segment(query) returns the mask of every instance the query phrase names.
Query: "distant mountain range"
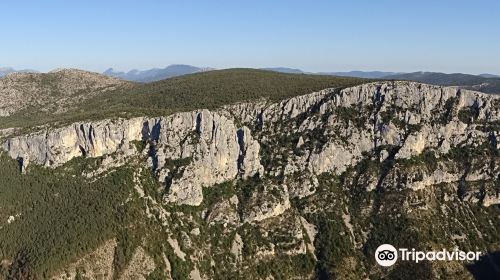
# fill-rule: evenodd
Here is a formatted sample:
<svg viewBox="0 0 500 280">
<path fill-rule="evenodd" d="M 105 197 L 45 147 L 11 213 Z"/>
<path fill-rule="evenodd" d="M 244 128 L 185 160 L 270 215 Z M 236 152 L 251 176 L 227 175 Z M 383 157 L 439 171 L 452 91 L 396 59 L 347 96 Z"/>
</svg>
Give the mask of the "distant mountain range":
<svg viewBox="0 0 500 280">
<path fill-rule="evenodd" d="M 307 73 L 299 69 L 294 68 L 280 67 L 271 67 L 269 68 L 260 68 L 260 70 L 264 70 L 278 72 L 282 73 L 297 74 L 303 74 Z"/>
<path fill-rule="evenodd" d="M 0 69 L 0 77 L 2 77 L 8 74 L 16 72 L 30 72 L 37 73 L 38 71 L 28 69 L 18 70 L 15 69 L 11 67 L 3 67 L 1 68 Z"/>
<path fill-rule="evenodd" d="M 139 82 L 150 82 L 157 81 L 178 76 L 208 71 L 215 70 L 215 68 L 205 67 L 198 67 L 190 65 L 178 64 L 173 64 L 175 65 L 170 65 L 164 68 L 155 68 L 141 71 L 135 69 L 127 72 L 123 72 L 115 71 L 112 67 L 103 72 L 104 75 L 115 77 L 125 80 Z M 260 70 L 265 70 L 283 73 L 299 74 L 306 73 L 301 70 L 297 69 L 282 67 L 275 67 L 271 68 L 260 68 Z"/>
<path fill-rule="evenodd" d="M 306 72 L 296 68 L 278 67 L 268 67 L 258 69 L 263 70 L 292 74 L 326 75 L 331 76 L 355 77 L 359 78 L 378 79 L 408 80 L 443 86 L 458 86 L 464 88 L 490 93 L 500 93 L 500 76 L 486 73 L 478 75 L 474 75 L 458 73 L 448 74 L 436 72 L 417 72 L 409 73 L 376 71 L 359 71 L 337 72 Z M 176 64 L 161 68 L 156 68 L 145 70 L 133 70 L 126 72 L 115 71 L 112 67 L 101 73 L 107 76 L 114 77 L 124 80 L 145 83 L 162 80 L 178 76 L 214 70 L 216 68 L 202 67 L 180 64 Z M 20 71 L 10 67 L 0 68 L 0 77 L 15 72 L 36 72 L 38 71 L 26 69 Z"/>
<path fill-rule="evenodd" d="M 500 76 L 489 74 L 472 75 L 459 73 L 448 74 L 436 72 L 424 72 L 402 73 L 393 72 L 371 71 L 360 71 L 338 72 L 317 72 L 313 73 L 309 72 L 305 72 L 299 69 L 280 67 L 273 68 L 262 68 L 262 70 L 267 70 L 286 73 L 307 74 L 343 76 L 374 79 L 409 80 L 429 84 L 444 86 L 457 86 L 468 89 L 489 93 L 500 93 Z"/>
<path fill-rule="evenodd" d="M 152 82 L 183 75 L 190 74 L 207 71 L 214 70 L 213 68 L 202 68 L 189 65 L 176 64 L 174 65 L 170 65 L 164 68 L 155 68 L 147 70 L 142 71 L 138 70 L 133 70 L 126 72 L 120 72 L 116 71 L 112 68 L 107 69 L 103 74 L 109 76 L 116 77 L 125 80 L 139 82 Z"/>
<path fill-rule="evenodd" d="M 399 72 L 393 72 L 371 71 L 360 71 L 338 72 L 306 72 L 299 69 L 294 68 L 280 67 L 273 67 L 271 68 L 259 68 L 262 70 L 266 70 L 284 73 L 303 74 L 325 75 L 334 76 L 356 77 L 361 78 L 365 78 L 378 79 L 387 76 L 392 75 L 403 74 Z"/>
<path fill-rule="evenodd" d="M 328 75 L 340 76 L 357 77 L 361 78 L 378 79 L 383 78 L 387 76 L 400 74 L 404 74 L 400 72 L 392 72 L 372 71 L 350 71 L 348 72 L 320 72 L 315 74 Z"/>
<path fill-rule="evenodd" d="M 181 64 L 174 64 L 163 68 L 155 68 L 144 70 L 138 70 L 134 69 L 127 72 L 120 71 L 110 68 L 103 72 L 104 75 L 119 78 L 125 80 L 139 82 L 150 82 L 157 81 L 178 76 L 213 70 L 216 68 L 204 67 L 199 67 Z M 276 72 L 294 74 L 310 74 L 319 75 L 340 76 L 366 78 L 377 79 L 392 75 L 403 74 L 405 73 L 392 72 L 372 71 L 327 72 L 306 72 L 296 68 L 278 67 L 269 67 L 265 68 L 258 68 L 262 70 L 272 71 Z M 6 67 L 4 68 L 0 68 L 0 77 L 15 72 L 32 72 L 37 73 L 38 71 L 26 69 L 24 70 L 17 70 L 11 67 Z M 481 74 L 487 76 L 488 75 L 494 78 L 494 75 L 488 74 Z"/>
<path fill-rule="evenodd" d="M 458 86 L 463 88 L 475 90 L 488 93 L 500 93 L 500 77 L 493 75 L 487 73 L 488 77 L 485 77 L 485 74 L 479 75 L 474 75 L 457 73 L 449 74 L 433 72 L 415 72 L 413 73 L 407 73 L 387 76 L 382 78 L 388 79 L 401 80 L 407 80 L 430 84 L 445 86 Z"/>
<path fill-rule="evenodd" d="M 500 76 L 498 75 L 491 74 L 485 73 L 483 74 L 478 75 L 485 78 L 500 78 Z"/>
</svg>

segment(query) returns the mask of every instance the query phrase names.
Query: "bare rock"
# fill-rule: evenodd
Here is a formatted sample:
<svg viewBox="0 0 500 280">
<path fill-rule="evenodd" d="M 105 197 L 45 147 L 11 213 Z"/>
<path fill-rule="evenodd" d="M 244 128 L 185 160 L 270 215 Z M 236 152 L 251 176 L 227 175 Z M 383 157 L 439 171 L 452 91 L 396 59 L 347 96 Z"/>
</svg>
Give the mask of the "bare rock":
<svg viewBox="0 0 500 280">
<path fill-rule="evenodd" d="M 262 192 L 258 191 L 254 192 L 245 206 L 243 213 L 243 222 L 256 222 L 260 221 L 283 214 L 286 210 L 290 208 L 288 189 L 286 185 L 277 186 L 273 185 L 264 185 L 264 188 Z"/>
</svg>

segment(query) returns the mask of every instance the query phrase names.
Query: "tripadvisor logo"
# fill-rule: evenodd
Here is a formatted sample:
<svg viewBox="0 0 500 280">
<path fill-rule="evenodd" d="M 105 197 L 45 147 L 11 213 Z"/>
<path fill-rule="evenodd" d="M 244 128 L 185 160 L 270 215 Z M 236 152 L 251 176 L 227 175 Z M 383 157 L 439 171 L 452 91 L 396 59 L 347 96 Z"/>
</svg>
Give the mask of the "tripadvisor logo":
<svg viewBox="0 0 500 280">
<path fill-rule="evenodd" d="M 397 261 L 398 257 L 397 251 L 396 248 L 389 244 L 384 244 L 379 246 L 376 250 L 375 254 L 375 258 L 378 264 L 382 266 L 391 266 Z"/>
<path fill-rule="evenodd" d="M 445 249 L 438 251 L 416 251 L 414 248 L 410 250 L 406 248 L 401 248 L 397 249 L 393 246 L 389 244 L 382 244 L 375 250 L 375 259 L 378 264 L 385 267 L 391 266 L 395 264 L 398 258 L 402 261 L 412 261 L 416 263 L 426 260 L 429 261 L 478 261 L 481 255 L 481 252 L 475 252 L 471 251 L 467 252 L 456 249 L 452 251 L 449 251 Z"/>
</svg>

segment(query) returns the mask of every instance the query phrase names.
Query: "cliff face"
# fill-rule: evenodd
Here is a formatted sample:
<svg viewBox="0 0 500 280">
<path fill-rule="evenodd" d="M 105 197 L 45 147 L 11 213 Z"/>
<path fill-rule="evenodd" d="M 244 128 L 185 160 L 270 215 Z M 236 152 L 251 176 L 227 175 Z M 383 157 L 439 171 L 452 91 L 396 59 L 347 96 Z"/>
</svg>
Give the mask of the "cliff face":
<svg viewBox="0 0 500 280">
<path fill-rule="evenodd" d="M 202 188 L 234 179 L 239 176 L 251 176 L 263 169 L 259 162 L 259 144 L 252 137 L 248 127 L 237 128 L 233 121 L 215 112 L 204 110 L 196 112 L 181 113 L 166 117 L 108 120 L 91 123 L 76 123 L 70 126 L 52 130 L 45 130 L 29 135 L 8 139 L 3 146 L 10 156 L 19 161 L 23 170 L 32 162 L 49 167 L 57 167 L 76 157 L 99 157 L 119 152 L 129 155 L 135 150 L 132 143 L 141 141 L 147 144 L 145 148 L 149 156 L 145 164 L 153 168 L 157 173 L 159 181 L 168 185 L 169 193 L 166 200 L 182 204 L 199 205 L 202 200 Z M 183 174 L 172 180 L 173 172 Z M 182 162 L 181 167 L 173 164 Z"/>
<path fill-rule="evenodd" d="M 255 103 L 232 105 L 215 112 L 205 110 L 175 114 L 167 117 L 123 119 L 76 123 L 70 126 L 54 129 L 48 129 L 31 134 L 7 139 L 2 146 L 12 158 L 18 159 L 24 168 L 31 162 L 49 167 L 60 166 L 75 157 L 97 157 L 130 150 L 132 141 L 144 141 L 150 157 L 146 163 L 155 169 L 161 182 L 168 184 L 167 201 L 198 206 L 202 201 L 202 188 L 240 177 L 248 177 L 256 174 L 288 177 L 295 173 L 306 173 L 305 180 L 323 173 L 339 175 L 349 167 L 358 164 L 365 153 L 378 150 L 381 162 L 389 158 L 406 159 L 420 155 L 426 150 L 432 150 L 436 156 L 447 154 L 451 148 L 466 145 L 478 146 L 488 143 L 498 149 L 498 123 L 500 119 L 499 97 L 470 91 L 403 82 L 369 84 L 343 90 L 339 92 L 332 89 L 294 98 L 275 104 Z M 458 181 L 462 174 L 449 177 L 435 173 L 425 175 L 425 180 L 408 183 L 407 187 L 417 189 L 444 181 Z M 183 174 L 169 183 L 167 177 L 173 172 L 171 162 L 184 161 L 178 172 Z M 261 142 L 275 150 L 268 153 L 260 151 Z M 267 159 L 280 164 L 270 164 L 265 170 L 261 163 Z M 289 147 L 273 141 L 280 137 Z M 304 190 L 293 188 L 297 193 L 309 193 Z M 286 155 L 286 161 L 281 162 L 280 155 Z"/>
<path fill-rule="evenodd" d="M 160 213 L 153 219 L 168 227 L 172 207 L 179 205 L 199 206 L 199 212 L 178 218 L 190 225 L 183 236 L 183 248 L 191 248 L 200 235 L 196 219 L 186 217 L 200 215 L 208 226 L 221 225 L 233 245 L 234 269 L 242 258 L 251 263 L 261 263 L 278 256 L 314 256 L 315 268 L 331 276 L 341 277 L 359 265 L 358 276 L 381 275 L 379 269 L 359 253 L 362 248 L 371 253 L 379 235 L 389 228 L 381 228 L 378 215 L 386 215 L 390 223 L 399 223 L 402 215 L 405 222 L 437 217 L 434 225 L 457 228 L 452 219 L 459 219 L 464 225 L 456 234 L 441 232 L 440 244 L 466 246 L 492 250 L 500 240 L 486 241 L 493 230 L 487 223 L 482 224 L 472 209 L 478 205 L 484 210 L 499 203 L 500 161 L 498 156 L 500 129 L 500 97 L 466 90 L 439 87 L 409 82 L 378 82 L 340 90 L 328 89 L 276 103 L 260 102 L 230 105 L 215 111 L 201 110 L 154 118 L 118 119 L 75 123 L 67 127 L 49 128 L 23 136 L 4 136 L 2 147 L 11 158 L 18 160 L 22 170 L 28 172 L 32 164 L 56 168 L 77 157 L 103 157 L 101 172 L 139 158 L 141 167 L 153 170 L 163 198 L 153 208 Z M 325 238 L 341 238 L 349 249 L 339 253 L 337 261 L 346 266 L 323 267 L 327 261 L 321 250 L 335 250 L 324 245 Z M 217 276 L 200 268 L 203 256 L 214 257 L 214 248 L 208 249 L 204 244 L 198 255 L 190 257 L 194 275 Z M 236 189 L 233 196 L 206 199 L 204 191 L 232 181 Z M 315 228 L 327 233 L 332 222 L 343 235 L 316 236 Z M 250 224 L 259 234 L 259 245 L 251 242 L 246 227 Z M 431 245 L 438 242 L 415 232 L 419 244 Z M 465 220 L 454 210 L 444 209 L 452 205 L 471 216 Z M 464 270 L 462 265 L 443 268 L 450 273 Z M 298 277 L 311 276 L 315 271 L 294 273 Z M 466 235 L 465 239 L 454 238 L 461 233 Z M 241 253 L 240 243 L 245 244 L 245 252 Z M 437 274 L 437 267 L 428 272 Z M 415 225 L 403 224 L 404 229 Z"/>
</svg>

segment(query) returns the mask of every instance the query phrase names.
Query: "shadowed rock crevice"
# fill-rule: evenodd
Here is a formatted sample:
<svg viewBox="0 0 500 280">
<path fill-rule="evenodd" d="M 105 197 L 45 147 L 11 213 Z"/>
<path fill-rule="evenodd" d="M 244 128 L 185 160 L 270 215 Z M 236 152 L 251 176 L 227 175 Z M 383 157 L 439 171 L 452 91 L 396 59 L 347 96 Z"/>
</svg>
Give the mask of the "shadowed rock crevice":
<svg viewBox="0 0 500 280">
<path fill-rule="evenodd" d="M 158 141 L 160 137 L 161 133 L 161 127 L 162 129 L 161 123 L 160 121 L 156 121 L 153 126 L 151 130 L 150 136 L 150 140 L 154 141 Z"/>
<path fill-rule="evenodd" d="M 201 112 L 196 115 L 196 124 L 195 128 L 197 133 L 200 134 L 202 133 L 202 128 L 203 130 L 202 123 L 202 117 L 203 117 Z"/>
<path fill-rule="evenodd" d="M 244 140 L 245 135 L 244 134 L 244 130 L 241 128 L 237 130 L 237 137 L 240 151 L 238 152 L 240 153 L 237 161 L 238 170 L 239 174 L 243 174 L 245 172 L 243 164 L 246 154 L 246 152 Z"/>
<path fill-rule="evenodd" d="M 87 152 L 83 146 L 79 145 L 80 153 L 81 151 L 81 156 L 85 158 L 87 156 Z"/>
</svg>

